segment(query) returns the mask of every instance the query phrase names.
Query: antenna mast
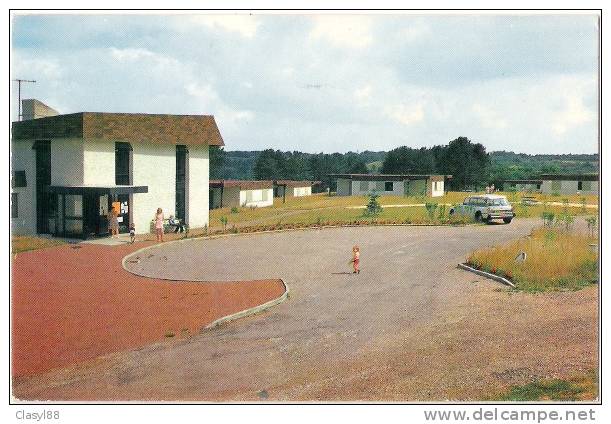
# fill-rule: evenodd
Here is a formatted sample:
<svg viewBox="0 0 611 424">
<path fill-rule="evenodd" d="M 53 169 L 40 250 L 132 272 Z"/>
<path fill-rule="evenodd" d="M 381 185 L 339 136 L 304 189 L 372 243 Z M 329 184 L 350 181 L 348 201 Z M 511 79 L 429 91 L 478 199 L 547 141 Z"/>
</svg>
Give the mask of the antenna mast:
<svg viewBox="0 0 611 424">
<path fill-rule="evenodd" d="M 35 80 L 15 79 L 14 81 L 18 82 L 18 120 L 20 121 L 22 120 L 21 101 L 21 84 L 25 82 L 30 83 L 36 83 L 36 81 Z"/>
</svg>

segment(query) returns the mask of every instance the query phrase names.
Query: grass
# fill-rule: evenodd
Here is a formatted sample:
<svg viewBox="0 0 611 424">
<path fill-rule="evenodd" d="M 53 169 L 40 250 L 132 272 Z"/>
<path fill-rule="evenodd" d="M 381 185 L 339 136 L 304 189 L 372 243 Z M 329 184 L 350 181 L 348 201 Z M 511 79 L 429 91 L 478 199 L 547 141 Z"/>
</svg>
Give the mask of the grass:
<svg viewBox="0 0 611 424">
<path fill-rule="evenodd" d="M 567 231 L 557 228 L 542 228 L 533 231 L 530 236 L 500 246 L 478 250 L 471 254 L 467 260 L 468 265 L 511 279 L 517 289 L 532 292 L 560 290 L 578 290 L 595 282 L 598 275 L 598 254 L 590 248 L 589 244 L 597 241 L 584 234 Z M 521 252 L 526 252 L 526 260 L 522 262 L 515 261 L 516 256 Z"/>
<path fill-rule="evenodd" d="M 546 379 L 537 381 L 523 385 L 511 387 L 507 392 L 498 396 L 493 400 L 508 401 L 569 401 L 592 400 L 598 398 L 598 392 L 597 375 L 595 371 L 591 371 L 586 374 L 566 380 L 560 379 Z"/>
<path fill-rule="evenodd" d="M 14 254 L 27 251 L 40 249 L 47 248 L 64 244 L 66 243 L 63 240 L 54 238 L 31 237 L 29 236 L 13 236 L 11 246 L 12 244 L 12 253 Z"/>
</svg>

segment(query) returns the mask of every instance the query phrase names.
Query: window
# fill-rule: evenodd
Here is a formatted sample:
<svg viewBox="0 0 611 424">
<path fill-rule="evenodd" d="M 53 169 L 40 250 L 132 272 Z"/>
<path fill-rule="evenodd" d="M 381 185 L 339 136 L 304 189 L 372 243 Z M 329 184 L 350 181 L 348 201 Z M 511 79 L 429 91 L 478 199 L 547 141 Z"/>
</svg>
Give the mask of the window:
<svg viewBox="0 0 611 424">
<path fill-rule="evenodd" d="M 539 190 L 541 189 L 541 184 L 536 184 L 536 189 Z"/>
<path fill-rule="evenodd" d="M 188 152 L 186 146 L 182 145 L 176 145 L 176 158 L 175 197 L 175 214 L 176 218 L 184 220 L 186 217 L 186 205 L 187 183 L 187 154 Z"/>
<path fill-rule="evenodd" d="M 131 185 L 130 176 L 130 158 L 132 149 L 130 143 L 120 142 L 115 142 L 115 185 Z"/>
<path fill-rule="evenodd" d="M 11 218 L 18 218 L 18 193 L 11 193 Z"/>
<path fill-rule="evenodd" d="M 359 189 L 362 193 L 363 192 L 369 191 L 369 182 L 367 181 L 360 181 L 360 185 Z"/>
<path fill-rule="evenodd" d="M 385 191 L 391 191 L 391 193 L 394 189 L 394 185 L 392 181 L 388 182 L 385 182 Z"/>
<path fill-rule="evenodd" d="M 581 190 L 579 191 L 583 190 L 583 183 L 582 181 L 578 181 L 577 188 L 577 190 Z"/>
<path fill-rule="evenodd" d="M 26 187 L 27 185 L 26 177 L 26 173 L 23 169 L 22 171 L 13 171 L 13 182 L 12 186 L 16 188 L 21 187 Z"/>
</svg>

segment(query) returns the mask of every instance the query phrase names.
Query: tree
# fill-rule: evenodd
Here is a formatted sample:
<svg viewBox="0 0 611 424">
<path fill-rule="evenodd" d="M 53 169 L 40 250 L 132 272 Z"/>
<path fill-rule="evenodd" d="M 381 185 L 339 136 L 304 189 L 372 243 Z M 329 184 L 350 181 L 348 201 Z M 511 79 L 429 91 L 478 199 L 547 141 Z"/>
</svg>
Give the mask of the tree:
<svg viewBox="0 0 611 424">
<path fill-rule="evenodd" d="M 406 146 L 402 146 L 388 152 L 383 162 L 382 169 L 382 173 L 389 174 L 426 174 L 434 172 L 435 166 L 435 158 L 432 150 L 426 148 L 414 149 Z"/>
<path fill-rule="evenodd" d="M 253 168 L 254 177 L 258 180 L 269 180 L 282 179 L 287 177 L 287 163 L 284 155 L 280 150 L 275 151 L 272 149 L 266 149 L 258 155 Z"/>
<path fill-rule="evenodd" d="M 209 153 L 210 179 L 223 179 L 224 170 L 223 169 L 224 163 L 225 165 L 226 154 L 225 150 L 221 147 L 217 146 L 210 146 Z"/>
<path fill-rule="evenodd" d="M 450 181 L 451 188 L 455 190 L 460 190 L 468 188 L 475 188 L 487 183 L 490 164 L 490 159 L 483 145 L 479 143 L 474 144 L 466 137 L 459 137 L 456 139 L 452 140 L 444 150 L 437 167 L 438 172 L 454 176 Z"/>
</svg>

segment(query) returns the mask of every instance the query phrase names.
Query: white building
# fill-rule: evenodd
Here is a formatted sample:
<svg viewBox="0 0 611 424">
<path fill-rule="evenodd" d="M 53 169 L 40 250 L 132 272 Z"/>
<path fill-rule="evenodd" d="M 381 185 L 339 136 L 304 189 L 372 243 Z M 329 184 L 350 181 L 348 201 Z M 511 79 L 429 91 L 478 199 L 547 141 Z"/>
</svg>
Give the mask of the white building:
<svg viewBox="0 0 611 424">
<path fill-rule="evenodd" d="M 584 174 L 580 175 L 576 174 L 572 175 L 566 174 L 546 174 L 539 177 L 542 179 L 541 192 L 547 194 L 558 194 L 562 195 L 573 194 L 591 194 L 598 195 L 599 189 L 599 177 L 595 174 Z"/>
<path fill-rule="evenodd" d="M 526 192 L 541 192 L 542 180 L 536 180 L 507 180 L 503 182 L 503 190 L 506 191 L 513 191 L 511 190 Z"/>
<path fill-rule="evenodd" d="M 224 146 L 223 141 L 213 116 L 195 115 L 166 115 L 81 112 L 16 122 L 12 124 L 12 230 L 17 235 L 43 233 L 59 236 L 82 237 L 107 235 L 107 213 L 110 207 L 116 208 L 119 213 L 120 232 L 128 231 L 130 223 L 134 223 L 137 233 L 148 233 L 157 208 L 162 208 L 166 217 L 173 214 L 192 227 L 200 227 L 208 224 L 209 145 Z"/>
<path fill-rule="evenodd" d="M 210 209 L 226 207 L 265 207 L 273 205 L 273 186 L 272 181 L 257 181 L 235 180 L 212 180 L 210 183 L 209 199 L 210 199 L 209 205 Z"/>
<path fill-rule="evenodd" d="M 311 181 L 289 180 L 274 180 L 273 183 L 274 197 L 283 198 L 284 202 L 286 198 L 295 197 L 299 197 L 308 196 L 312 195 L 312 187 L 321 183 L 318 181 Z"/>
<path fill-rule="evenodd" d="M 444 196 L 444 182 L 446 178 L 451 178 L 451 176 L 437 175 L 411 175 L 403 174 L 399 175 L 381 174 L 333 174 L 328 177 L 337 180 L 337 187 L 336 192 L 338 196 L 363 195 L 367 195 L 374 192 L 383 195 L 410 196 L 419 195 L 433 197 Z"/>
</svg>

